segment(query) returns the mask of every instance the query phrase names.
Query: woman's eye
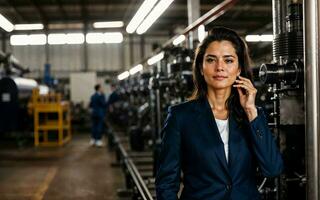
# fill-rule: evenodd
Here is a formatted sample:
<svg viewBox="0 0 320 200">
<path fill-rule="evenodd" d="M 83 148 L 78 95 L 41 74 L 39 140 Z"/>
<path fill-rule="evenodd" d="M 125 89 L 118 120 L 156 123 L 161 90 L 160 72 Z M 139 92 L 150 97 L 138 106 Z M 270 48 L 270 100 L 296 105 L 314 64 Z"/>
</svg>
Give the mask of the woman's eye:
<svg viewBox="0 0 320 200">
<path fill-rule="evenodd" d="M 212 58 L 208 58 L 207 57 L 206 62 L 210 63 L 214 61 L 214 59 Z"/>
<path fill-rule="evenodd" d="M 233 63 L 233 60 L 231 59 L 226 59 L 225 62 L 229 64 L 229 63 Z"/>
</svg>

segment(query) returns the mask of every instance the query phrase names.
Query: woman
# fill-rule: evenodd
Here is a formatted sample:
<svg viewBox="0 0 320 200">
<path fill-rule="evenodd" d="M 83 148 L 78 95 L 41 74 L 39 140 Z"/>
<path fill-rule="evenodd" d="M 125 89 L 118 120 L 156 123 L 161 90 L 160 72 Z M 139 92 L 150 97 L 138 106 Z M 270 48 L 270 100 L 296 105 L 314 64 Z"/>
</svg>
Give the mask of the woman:
<svg viewBox="0 0 320 200">
<path fill-rule="evenodd" d="M 180 200 L 223 200 L 227 199 L 238 200 L 251 200 L 260 199 L 255 180 L 256 167 L 259 167 L 264 176 L 271 177 L 277 176 L 281 173 L 283 166 L 282 158 L 267 124 L 263 111 L 255 106 L 255 98 L 257 91 L 251 81 L 251 72 L 249 68 L 249 57 L 245 42 L 232 30 L 220 27 L 213 29 L 197 49 L 193 69 L 193 73 L 195 88 L 192 100 L 170 108 L 163 130 L 163 136 L 156 182 L 157 200 L 171 200 L 178 199 L 177 194 L 180 188 L 181 170 L 183 174 L 183 188 Z"/>
</svg>

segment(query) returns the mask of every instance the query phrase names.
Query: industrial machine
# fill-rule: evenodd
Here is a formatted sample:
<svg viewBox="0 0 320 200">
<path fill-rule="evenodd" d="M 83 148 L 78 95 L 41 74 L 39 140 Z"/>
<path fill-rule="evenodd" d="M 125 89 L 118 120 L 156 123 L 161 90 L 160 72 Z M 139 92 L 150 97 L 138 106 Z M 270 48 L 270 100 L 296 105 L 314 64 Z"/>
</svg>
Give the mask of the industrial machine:
<svg viewBox="0 0 320 200">
<path fill-rule="evenodd" d="M 272 127 L 282 152 L 285 165 L 285 170 L 281 176 L 276 181 L 273 187 L 266 188 L 261 192 L 264 199 L 306 199 L 305 148 L 304 103 L 304 65 L 303 60 L 304 56 L 303 41 L 303 16 L 302 3 L 287 1 L 274 1 L 273 4 L 273 31 L 274 35 L 273 46 L 273 61 L 270 63 L 265 63 L 261 65 L 259 75 L 261 83 L 268 87 L 267 93 L 269 97 L 268 102 L 273 104 L 273 108 L 270 114 L 269 126 Z"/>
<path fill-rule="evenodd" d="M 30 122 L 30 117 L 28 117 L 28 110 L 27 108 L 28 102 L 32 94 L 32 90 L 38 86 L 38 84 L 35 80 L 23 77 L 24 74 L 28 72 L 28 70 L 20 64 L 16 58 L 13 55 L 0 52 L 0 111 L 0 133 L 5 133 L 15 131 L 19 131 L 26 130 L 31 123 Z"/>
</svg>

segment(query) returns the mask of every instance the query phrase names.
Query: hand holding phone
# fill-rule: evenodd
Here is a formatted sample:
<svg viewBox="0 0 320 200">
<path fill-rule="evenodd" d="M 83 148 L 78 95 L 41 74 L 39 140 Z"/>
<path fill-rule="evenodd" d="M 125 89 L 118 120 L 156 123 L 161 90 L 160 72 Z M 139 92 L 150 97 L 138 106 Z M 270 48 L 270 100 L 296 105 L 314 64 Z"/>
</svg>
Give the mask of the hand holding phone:
<svg viewBox="0 0 320 200">
<path fill-rule="evenodd" d="M 238 78 L 233 86 L 237 88 L 239 94 L 240 102 L 241 106 L 243 107 L 245 111 L 248 110 L 256 109 L 255 103 L 255 99 L 257 91 L 257 90 L 253 85 L 251 81 L 247 78 L 241 76 L 236 77 Z"/>
</svg>

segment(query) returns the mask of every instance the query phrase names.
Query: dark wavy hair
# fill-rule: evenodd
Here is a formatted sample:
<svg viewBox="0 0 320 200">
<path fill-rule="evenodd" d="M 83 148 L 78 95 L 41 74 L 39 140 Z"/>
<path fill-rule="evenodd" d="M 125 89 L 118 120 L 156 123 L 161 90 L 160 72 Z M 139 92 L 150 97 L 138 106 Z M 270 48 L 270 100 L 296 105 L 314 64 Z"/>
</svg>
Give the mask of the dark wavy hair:
<svg viewBox="0 0 320 200">
<path fill-rule="evenodd" d="M 231 42 L 236 52 L 238 59 L 239 66 L 241 70 L 240 75 L 244 77 L 249 78 L 252 82 L 252 72 L 250 67 L 251 61 L 246 43 L 236 32 L 228 28 L 222 27 L 216 27 L 211 30 L 206 38 L 200 44 L 196 50 L 195 57 L 193 64 L 193 76 L 194 88 L 193 93 L 190 99 L 207 98 L 207 84 L 205 81 L 204 77 L 201 73 L 203 65 L 204 56 L 207 49 L 210 44 L 215 41 L 227 41 Z M 247 118 L 242 107 L 240 103 L 239 96 L 238 92 L 236 88 L 232 87 L 230 95 L 226 102 L 226 106 L 228 110 L 229 114 L 232 113 L 234 114 L 238 122 L 242 122 Z"/>
</svg>

